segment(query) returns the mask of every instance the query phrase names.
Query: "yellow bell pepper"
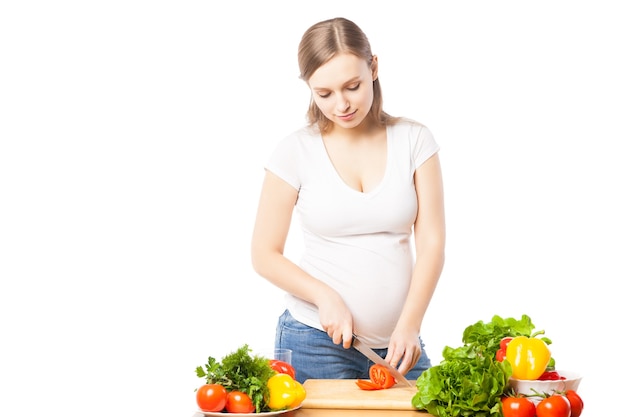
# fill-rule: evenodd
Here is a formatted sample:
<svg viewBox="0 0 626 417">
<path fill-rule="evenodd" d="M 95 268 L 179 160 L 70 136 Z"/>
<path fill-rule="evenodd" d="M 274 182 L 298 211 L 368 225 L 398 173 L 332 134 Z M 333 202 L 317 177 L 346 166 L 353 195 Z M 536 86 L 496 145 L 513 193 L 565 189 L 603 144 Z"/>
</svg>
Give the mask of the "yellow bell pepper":
<svg viewBox="0 0 626 417">
<path fill-rule="evenodd" d="M 536 380 L 543 374 L 547 367 L 551 357 L 551 353 L 547 345 L 543 340 L 533 337 L 517 336 L 510 341 L 506 349 L 506 360 L 509 361 L 512 367 L 512 377 L 516 379 L 527 380 Z"/>
<path fill-rule="evenodd" d="M 269 378 L 267 385 L 269 392 L 269 397 L 266 401 L 269 408 L 273 411 L 285 410 L 294 408 L 300 405 L 305 398 L 306 394 L 304 387 L 297 381 L 287 374 L 278 373 Z"/>
</svg>

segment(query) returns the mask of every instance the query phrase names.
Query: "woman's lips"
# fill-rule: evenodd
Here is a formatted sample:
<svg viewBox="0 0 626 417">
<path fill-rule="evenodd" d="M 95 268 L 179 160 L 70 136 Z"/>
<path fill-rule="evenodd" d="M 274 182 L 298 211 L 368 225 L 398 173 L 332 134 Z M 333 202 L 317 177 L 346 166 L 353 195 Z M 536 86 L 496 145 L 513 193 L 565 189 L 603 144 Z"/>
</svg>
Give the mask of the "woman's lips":
<svg viewBox="0 0 626 417">
<path fill-rule="evenodd" d="M 348 121 L 352 119 L 355 115 L 356 113 L 356 109 L 355 111 L 346 115 L 337 115 L 338 118 L 344 121 Z"/>
</svg>

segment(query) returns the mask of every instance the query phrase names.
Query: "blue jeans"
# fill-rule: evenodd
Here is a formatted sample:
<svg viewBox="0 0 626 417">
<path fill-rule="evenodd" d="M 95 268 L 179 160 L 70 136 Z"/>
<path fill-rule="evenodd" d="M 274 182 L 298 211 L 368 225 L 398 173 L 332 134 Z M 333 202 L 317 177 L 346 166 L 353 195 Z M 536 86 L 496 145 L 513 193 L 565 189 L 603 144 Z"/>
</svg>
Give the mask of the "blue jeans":
<svg viewBox="0 0 626 417">
<path fill-rule="evenodd" d="M 292 349 L 292 365 L 296 370 L 296 379 L 303 384 L 306 379 L 369 379 L 369 368 L 374 364 L 361 353 L 352 347 L 344 349 L 342 345 L 335 345 L 326 333 L 306 325 L 294 319 L 287 310 L 279 318 L 276 330 L 275 347 Z M 416 380 L 422 372 L 431 367 L 431 363 L 424 349 L 424 345 L 421 339 L 422 353 L 417 363 L 406 375 L 407 379 Z M 387 352 L 387 348 L 382 349 L 372 349 L 384 358 Z"/>
</svg>

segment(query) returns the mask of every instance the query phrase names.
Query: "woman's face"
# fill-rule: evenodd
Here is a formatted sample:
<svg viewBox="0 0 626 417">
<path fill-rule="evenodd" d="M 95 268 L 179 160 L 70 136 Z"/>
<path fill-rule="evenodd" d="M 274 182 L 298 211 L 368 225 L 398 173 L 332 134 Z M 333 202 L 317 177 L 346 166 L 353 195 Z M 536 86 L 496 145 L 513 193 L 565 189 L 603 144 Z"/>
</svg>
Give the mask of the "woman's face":
<svg viewBox="0 0 626 417">
<path fill-rule="evenodd" d="M 355 128 L 368 116 L 373 100 L 373 82 L 377 76 L 377 59 L 374 57 L 371 69 L 366 61 L 352 54 L 343 53 L 334 57 L 315 71 L 308 81 L 314 101 L 322 113 L 334 124 L 344 128 Z"/>
</svg>

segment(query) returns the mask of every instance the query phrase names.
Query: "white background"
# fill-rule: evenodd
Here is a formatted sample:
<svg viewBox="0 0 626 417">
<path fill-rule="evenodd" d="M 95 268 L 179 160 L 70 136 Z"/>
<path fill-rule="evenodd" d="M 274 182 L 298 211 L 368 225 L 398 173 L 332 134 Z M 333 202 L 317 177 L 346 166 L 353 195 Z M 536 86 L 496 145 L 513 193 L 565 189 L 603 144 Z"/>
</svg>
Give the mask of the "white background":
<svg viewBox="0 0 626 417">
<path fill-rule="evenodd" d="M 210 356 L 220 358 L 247 342 L 256 351 L 272 346 L 276 317 L 282 309 L 282 294 L 250 269 L 249 243 L 265 160 L 278 140 L 303 123 L 309 92 L 298 78 L 296 51 L 300 36 L 315 21 L 337 16 L 350 17 L 365 30 L 380 61 L 380 76 L 387 112 L 417 119 L 431 128 L 442 149 L 448 231 L 447 262 L 422 330 L 428 352 L 436 364 L 445 345 L 460 346 L 463 329 L 479 320 L 526 315 L 553 340 L 552 351 L 559 367 L 584 374 L 580 389 L 588 416 L 607 415 L 625 369 L 616 337 L 623 340 L 625 223 L 623 143 L 626 138 L 625 18 L 618 1 L 407 1 L 382 2 L 350 1 L 283 2 L 139 1 L 76 2 L 3 2 L 0 8 L 0 339 L 0 415 L 189 416 L 195 411 L 194 390 L 201 382 L 193 371 Z M 296 260 L 301 247 L 296 226 L 287 251 Z"/>
</svg>

